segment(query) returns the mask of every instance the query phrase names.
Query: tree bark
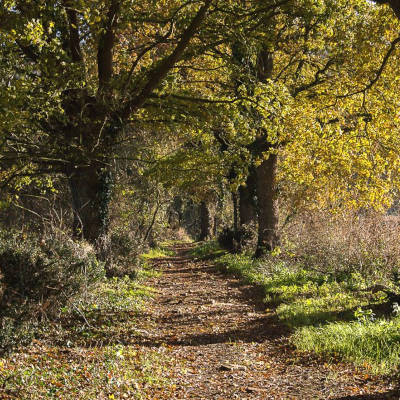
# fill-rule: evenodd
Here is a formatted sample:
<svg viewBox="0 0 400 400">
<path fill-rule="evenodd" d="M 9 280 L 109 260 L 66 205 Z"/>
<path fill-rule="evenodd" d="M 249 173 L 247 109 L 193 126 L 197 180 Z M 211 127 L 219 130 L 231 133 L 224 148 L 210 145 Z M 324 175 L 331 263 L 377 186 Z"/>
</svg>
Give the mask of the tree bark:
<svg viewBox="0 0 400 400">
<path fill-rule="evenodd" d="M 276 187 L 277 155 L 275 154 L 270 154 L 268 159 L 263 161 L 256 169 L 257 191 L 259 215 L 258 220 L 258 241 L 255 256 L 257 258 L 262 256 L 266 253 L 273 250 L 279 243 L 278 224 L 279 220 L 278 215 L 278 209 Z"/>
<path fill-rule="evenodd" d="M 256 213 L 254 201 L 254 197 L 256 186 L 256 178 L 254 168 L 249 173 L 246 182 L 246 186 L 239 186 L 239 216 L 240 226 L 253 224 L 256 219 Z"/>
<path fill-rule="evenodd" d="M 235 234 L 238 232 L 239 228 L 239 213 L 238 194 L 235 192 L 232 193 L 233 213 L 233 230 Z"/>
<path fill-rule="evenodd" d="M 108 209 L 111 197 L 112 183 L 111 173 L 96 166 L 78 167 L 68 174 L 68 179 L 72 197 L 72 203 L 74 218 L 73 225 L 74 235 L 85 239 L 94 244 L 107 232 L 109 220 L 108 213 Z"/>
<path fill-rule="evenodd" d="M 210 214 L 208 206 L 206 202 L 202 201 L 200 205 L 200 235 L 199 240 L 202 241 L 207 239 L 211 237 L 212 235 L 212 228 L 210 218 Z"/>
</svg>

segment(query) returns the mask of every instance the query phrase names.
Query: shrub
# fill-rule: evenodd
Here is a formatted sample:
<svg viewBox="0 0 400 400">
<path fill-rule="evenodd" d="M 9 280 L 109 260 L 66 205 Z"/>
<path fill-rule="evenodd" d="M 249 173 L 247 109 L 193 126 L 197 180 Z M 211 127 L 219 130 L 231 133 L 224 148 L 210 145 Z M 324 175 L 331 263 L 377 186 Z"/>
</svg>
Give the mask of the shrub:
<svg viewBox="0 0 400 400">
<path fill-rule="evenodd" d="M 230 228 L 224 228 L 221 232 L 218 237 L 218 242 L 221 247 L 229 251 L 234 252 L 240 251 L 251 243 L 254 238 L 254 233 L 251 227 L 244 226 L 235 231 Z"/>
<path fill-rule="evenodd" d="M 114 228 L 103 240 L 101 244 L 101 259 L 105 261 L 106 265 L 106 272 L 108 277 L 122 277 L 126 275 L 132 278 L 136 277 L 136 269 L 139 262 L 139 253 L 143 250 L 142 246 L 138 245 L 137 241 L 133 239 L 131 233 L 125 229 L 121 228 Z"/>
<path fill-rule="evenodd" d="M 61 308 L 73 295 L 83 291 L 90 285 L 104 276 L 103 264 L 98 261 L 92 248 L 85 243 L 78 243 L 68 239 L 63 241 L 55 239 L 40 241 L 38 237 L 25 235 L 18 233 L 0 232 L 0 317 L 2 326 L 14 327 L 13 331 L 26 329 L 26 321 L 32 324 L 41 319 L 55 317 Z M 12 334 L 3 329 L 3 341 L 0 336 L 0 348 L 7 348 L 9 340 L 4 338 Z M 17 337 L 19 333 L 15 332 L 13 336 Z"/>
<path fill-rule="evenodd" d="M 341 272 L 356 272 L 369 279 L 379 281 L 383 278 L 386 280 L 400 264 L 400 249 L 398 235 L 400 224 L 400 217 L 384 215 L 378 213 L 346 211 L 339 213 L 333 214 L 328 211 L 315 211 L 298 215 L 291 223 L 286 226 L 283 241 L 283 255 L 288 255 L 309 268 L 314 268 L 322 272 L 331 272 L 337 274 Z"/>
</svg>

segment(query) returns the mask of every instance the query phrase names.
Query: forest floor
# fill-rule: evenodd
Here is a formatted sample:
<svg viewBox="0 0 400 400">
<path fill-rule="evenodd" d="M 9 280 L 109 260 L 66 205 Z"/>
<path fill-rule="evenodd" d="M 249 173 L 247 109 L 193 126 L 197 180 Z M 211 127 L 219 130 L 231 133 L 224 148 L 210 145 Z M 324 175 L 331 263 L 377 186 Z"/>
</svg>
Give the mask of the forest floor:
<svg viewBox="0 0 400 400">
<path fill-rule="evenodd" d="M 278 319 L 274 309 L 267 310 L 263 300 L 264 294 L 260 288 L 245 284 L 233 276 L 222 273 L 210 262 L 192 257 L 193 244 L 176 244 L 171 248 L 175 255 L 161 257 L 156 251 L 151 257 L 151 266 L 142 280 L 114 279 L 106 282 L 96 301 L 84 315 L 71 320 L 67 318 L 39 336 L 27 347 L 22 347 L 0 359 L 0 399 L 55 399 L 104 400 L 131 399 L 145 400 L 194 399 L 226 400 L 233 399 L 355 399 L 400 399 L 400 391 L 393 379 L 370 376 L 367 371 L 356 369 L 351 365 L 296 352 L 289 342 L 290 331 Z"/>
<path fill-rule="evenodd" d="M 173 382 L 174 392 L 170 398 L 181 399 L 372 399 L 400 399 L 400 392 L 392 380 L 372 376 L 347 364 L 323 360 L 314 356 L 296 353 L 288 341 L 289 332 L 278 320 L 274 311 L 265 309 L 262 292 L 256 287 L 242 284 L 237 278 L 220 273 L 210 262 L 194 260 L 190 256 L 190 245 L 175 245 L 176 256 L 152 260 L 154 267 L 162 273 L 148 283 L 160 292 L 149 308 L 148 322 L 152 325 L 146 327 L 146 334 L 140 338 L 140 345 L 150 347 L 167 346 L 169 357 L 173 357 L 176 370 L 169 374 Z"/>
</svg>

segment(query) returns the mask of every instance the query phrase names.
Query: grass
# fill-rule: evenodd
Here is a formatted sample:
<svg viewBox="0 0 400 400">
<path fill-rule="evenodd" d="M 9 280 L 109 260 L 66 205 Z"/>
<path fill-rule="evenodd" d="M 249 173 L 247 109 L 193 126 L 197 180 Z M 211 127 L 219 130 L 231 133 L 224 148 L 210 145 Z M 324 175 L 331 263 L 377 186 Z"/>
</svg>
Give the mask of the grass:
<svg viewBox="0 0 400 400">
<path fill-rule="evenodd" d="M 158 247 L 156 248 L 150 248 L 148 252 L 141 255 L 141 256 L 144 260 L 148 260 L 156 258 L 162 258 L 172 256 L 174 255 L 174 251 L 164 247 Z"/>
<path fill-rule="evenodd" d="M 217 256 L 219 256 L 225 253 L 226 252 L 222 249 L 221 249 L 217 242 L 218 241 L 209 241 L 201 244 L 197 246 L 191 251 L 191 255 L 198 258 Z"/>
<path fill-rule="evenodd" d="M 142 335 L 141 331 L 152 328 L 151 322 L 142 321 L 138 326 L 138 319 L 143 310 L 150 307 L 149 300 L 158 293 L 155 289 L 146 285 L 145 280 L 157 274 L 144 262 L 134 281 L 128 277 L 107 279 L 98 284 L 95 288 L 81 298 L 75 300 L 61 310 L 58 323 L 44 326 L 40 333 L 29 346 L 22 347 L 10 355 L 0 358 L 0 399 L 68 399 L 72 398 L 87 399 L 144 399 L 157 398 L 161 392 L 163 398 L 173 397 L 174 387 L 169 381 L 176 361 L 169 354 L 169 349 L 163 346 L 153 350 L 137 345 L 137 337 Z"/>
<path fill-rule="evenodd" d="M 399 371 L 400 361 L 400 316 L 395 316 L 389 312 L 374 319 L 372 309 L 378 308 L 390 308 L 386 294 L 382 292 L 375 293 L 367 289 L 371 284 L 358 273 L 322 273 L 314 269 L 309 269 L 304 265 L 285 262 L 278 258 L 271 257 L 261 262 L 253 259 L 247 254 L 225 254 L 216 259 L 215 263 L 221 270 L 239 277 L 247 283 L 259 285 L 264 289 L 266 306 L 275 306 L 278 318 L 292 329 L 291 341 L 299 351 L 309 351 L 341 358 L 368 369 L 373 374 L 386 375 Z M 196 252 L 205 255 L 207 250 L 216 251 L 216 244 L 211 242 L 207 247 L 204 243 Z"/>
<path fill-rule="evenodd" d="M 308 326 L 297 330 L 293 336 L 292 341 L 299 349 L 330 355 L 339 355 L 344 358 L 351 361 L 356 365 L 370 369 L 372 374 L 387 374 L 398 371 L 400 363 L 400 318 L 396 317 L 390 320 L 381 318 L 373 321 L 358 321 L 330 323 L 326 325 L 318 327 Z"/>
</svg>

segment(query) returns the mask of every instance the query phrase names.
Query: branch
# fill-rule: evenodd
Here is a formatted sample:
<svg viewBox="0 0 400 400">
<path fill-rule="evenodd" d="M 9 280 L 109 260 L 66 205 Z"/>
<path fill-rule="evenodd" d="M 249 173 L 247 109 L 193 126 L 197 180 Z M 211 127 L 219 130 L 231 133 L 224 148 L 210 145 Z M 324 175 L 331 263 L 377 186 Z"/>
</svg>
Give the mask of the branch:
<svg viewBox="0 0 400 400">
<path fill-rule="evenodd" d="M 394 51 L 396 47 L 396 46 L 400 41 L 400 37 L 398 37 L 392 41 L 390 46 L 382 61 L 380 68 L 378 69 L 374 78 L 370 80 L 370 81 L 364 88 L 351 93 L 349 93 L 342 95 L 338 96 L 338 98 L 344 98 L 359 94 L 364 93 L 371 89 L 376 82 L 378 81 L 382 74 L 387 64 L 390 57 Z"/>
<path fill-rule="evenodd" d="M 39 57 L 35 52 L 32 45 L 24 45 L 21 41 L 17 40 L 16 39 L 16 43 L 19 47 L 24 55 L 28 57 L 29 59 L 35 63 L 38 61 Z"/>
<path fill-rule="evenodd" d="M 73 62 L 82 62 L 83 58 L 81 49 L 80 44 L 80 40 L 78 26 L 77 14 L 76 10 L 72 8 L 71 0 L 64 0 L 63 5 L 66 11 L 67 16 L 69 25 L 69 48 L 71 57 Z"/>
<path fill-rule="evenodd" d="M 391 7 L 395 14 L 398 19 L 400 19 L 400 1 L 398 0 L 374 0 L 376 3 L 381 4 L 387 4 Z"/>
<path fill-rule="evenodd" d="M 210 6 L 211 6 L 212 0 L 205 0 L 204 5 L 199 10 L 188 27 L 183 33 L 180 40 L 172 53 L 158 64 L 154 69 L 149 72 L 148 77 L 148 81 L 139 94 L 126 104 L 122 112 L 122 116 L 125 120 L 134 111 L 140 108 L 145 102 L 153 91 L 161 82 L 181 57 L 203 21 Z"/>
<path fill-rule="evenodd" d="M 5 11 L 4 9 L 0 11 L 0 31 L 10 31 L 11 29 L 15 29 L 18 24 L 18 21 L 20 17 L 20 14 L 6 10 Z"/>
<path fill-rule="evenodd" d="M 113 60 L 113 55 L 112 53 L 114 45 L 114 29 L 117 23 L 117 15 L 119 11 L 120 3 L 116 0 L 112 0 L 109 10 L 107 14 L 107 19 L 105 28 L 104 32 L 100 36 L 98 46 L 97 60 L 98 66 L 99 89 L 100 91 L 106 87 L 109 83 L 112 77 L 113 72 L 113 68 L 112 64 Z"/>
<path fill-rule="evenodd" d="M 124 94 L 128 88 L 130 82 L 134 71 L 141 60 L 146 54 L 157 46 L 161 43 L 162 43 L 169 38 L 168 37 L 172 34 L 174 25 L 171 21 L 170 26 L 170 28 L 166 34 L 160 37 L 161 38 L 157 41 L 144 48 L 137 56 L 132 65 L 127 78 L 123 92 Z"/>
<path fill-rule="evenodd" d="M 211 99 L 199 97 L 193 97 L 174 94 L 167 94 L 165 95 L 149 95 L 149 98 L 163 99 L 168 98 L 172 98 L 180 100 L 192 102 L 196 103 L 215 104 L 232 104 L 238 101 L 246 99 L 242 97 L 243 98 L 235 97 L 234 99 L 226 100 L 221 100 Z"/>
<path fill-rule="evenodd" d="M 217 142 L 219 143 L 221 152 L 227 151 L 229 147 L 229 144 L 221 134 L 222 133 L 220 130 L 214 129 L 213 128 L 212 133 Z"/>
<path fill-rule="evenodd" d="M 334 63 L 334 59 L 329 59 L 325 65 L 324 67 L 318 69 L 316 73 L 313 81 L 307 84 L 303 85 L 299 87 L 294 89 L 293 97 L 295 97 L 301 92 L 307 90 L 324 82 L 324 81 L 320 76 L 327 71 L 330 66 Z"/>
</svg>

